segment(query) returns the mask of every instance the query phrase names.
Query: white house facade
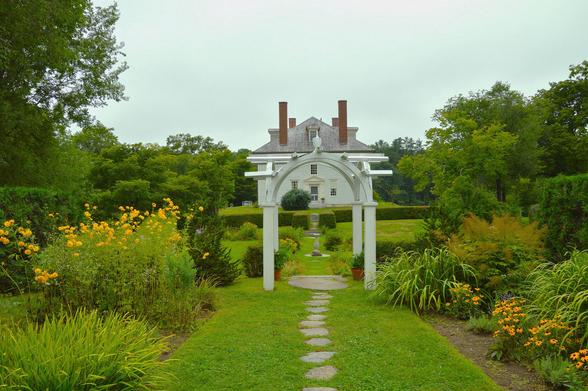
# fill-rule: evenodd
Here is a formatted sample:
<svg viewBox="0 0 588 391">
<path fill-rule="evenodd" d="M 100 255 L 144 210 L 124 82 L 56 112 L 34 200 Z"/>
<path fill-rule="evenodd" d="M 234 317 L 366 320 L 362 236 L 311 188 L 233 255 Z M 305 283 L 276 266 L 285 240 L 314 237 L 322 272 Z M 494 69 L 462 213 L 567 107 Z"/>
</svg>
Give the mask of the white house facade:
<svg viewBox="0 0 588 391">
<path fill-rule="evenodd" d="M 274 164 L 277 171 L 282 166 L 293 156 L 302 156 L 312 152 L 315 148 L 312 141 L 316 137 L 320 138 L 321 145 L 320 149 L 325 152 L 347 153 L 357 156 L 380 157 L 384 155 L 375 153 L 370 147 L 357 139 L 358 127 L 347 127 L 347 102 L 341 99 L 338 103 L 338 117 L 333 118 L 330 125 L 314 117 L 297 124 L 295 118 L 287 118 L 287 102 L 279 102 L 279 128 L 270 128 L 268 132 L 270 136 L 269 142 L 252 152 L 249 159 L 257 165 L 257 171 L 264 171 L 266 167 L 265 157 Z M 353 191 L 347 180 L 335 168 L 317 162 L 301 166 L 289 173 L 279 186 L 276 199 L 280 200 L 285 193 L 296 188 L 304 190 L 311 194 L 311 208 L 316 208 L 341 205 L 349 205 L 353 200 Z M 258 200 L 264 200 L 266 191 L 264 180 L 258 180 Z M 284 161 L 280 163 L 280 156 L 284 157 Z"/>
</svg>

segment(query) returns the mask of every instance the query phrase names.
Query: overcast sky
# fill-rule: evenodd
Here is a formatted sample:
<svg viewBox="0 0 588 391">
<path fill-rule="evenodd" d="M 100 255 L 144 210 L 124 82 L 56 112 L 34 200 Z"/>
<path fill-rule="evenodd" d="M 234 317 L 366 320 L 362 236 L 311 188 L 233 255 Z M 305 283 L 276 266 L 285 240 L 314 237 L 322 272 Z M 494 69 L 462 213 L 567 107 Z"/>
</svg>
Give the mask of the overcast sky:
<svg viewBox="0 0 588 391">
<path fill-rule="evenodd" d="M 567 77 L 569 65 L 588 59 L 588 0 L 479 0 L 427 1 L 391 0 L 249 0 L 245 1 L 229 0 L 123 0 L 119 2 L 120 17 L 116 31 L 117 38 L 125 44 L 126 60 L 130 68 L 121 76 L 129 101 L 114 103 L 92 111 L 100 121 L 112 128 L 122 142 L 153 142 L 164 144 L 167 136 L 181 132 L 209 136 L 222 141 L 233 149 L 244 148 L 255 149 L 268 141 L 267 128 L 278 126 L 278 101 L 287 100 L 289 116 L 301 121 L 311 116 L 330 122 L 330 118 L 337 115 L 337 99 L 347 99 L 349 126 L 359 126 L 358 138 L 367 143 L 407 136 L 423 138 L 425 130 L 432 126 L 431 115 L 453 95 L 488 88 L 497 80 L 509 82 L 513 88 L 529 94 Z M 94 0 L 95 5 L 110 5 L 112 1 Z"/>
</svg>

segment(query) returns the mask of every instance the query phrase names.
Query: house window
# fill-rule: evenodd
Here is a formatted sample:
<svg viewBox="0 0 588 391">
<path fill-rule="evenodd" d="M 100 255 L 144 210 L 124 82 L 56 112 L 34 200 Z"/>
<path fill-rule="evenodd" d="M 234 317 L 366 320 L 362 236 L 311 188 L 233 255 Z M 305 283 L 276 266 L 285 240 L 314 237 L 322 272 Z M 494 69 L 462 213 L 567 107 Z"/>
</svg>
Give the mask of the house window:
<svg viewBox="0 0 588 391">
<path fill-rule="evenodd" d="M 318 170 L 317 169 L 317 164 L 311 164 L 310 167 L 310 171 L 311 175 L 317 175 Z"/>
<path fill-rule="evenodd" d="M 336 196 L 337 194 L 337 189 L 335 188 L 331 188 L 330 191 L 330 195 L 332 196 Z"/>
<path fill-rule="evenodd" d="M 294 189 L 298 189 L 298 181 L 296 180 L 292 180 L 291 183 L 291 188 Z"/>
<path fill-rule="evenodd" d="M 311 143 L 313 139 L 318 136 L 318 130 L 316 129 L 313 129 L 309 130 L 309 140 Z"/>
</svg>

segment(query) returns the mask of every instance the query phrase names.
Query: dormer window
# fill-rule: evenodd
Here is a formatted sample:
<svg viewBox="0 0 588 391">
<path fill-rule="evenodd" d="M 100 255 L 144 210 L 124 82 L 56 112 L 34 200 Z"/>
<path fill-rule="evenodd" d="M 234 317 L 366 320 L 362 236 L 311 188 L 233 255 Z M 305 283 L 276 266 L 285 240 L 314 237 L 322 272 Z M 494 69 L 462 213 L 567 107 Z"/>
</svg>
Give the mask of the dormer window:
<svg viewBox="0 0 588 391">
<path fill-rule="evenodd" d="M 312 141 L 315 137 L 319 136 L 319 130 L 317 129 L 309 129 L 308 132 L 309 138 L 309 142 L 313 143 L 312 142 Z"/>
</svg>

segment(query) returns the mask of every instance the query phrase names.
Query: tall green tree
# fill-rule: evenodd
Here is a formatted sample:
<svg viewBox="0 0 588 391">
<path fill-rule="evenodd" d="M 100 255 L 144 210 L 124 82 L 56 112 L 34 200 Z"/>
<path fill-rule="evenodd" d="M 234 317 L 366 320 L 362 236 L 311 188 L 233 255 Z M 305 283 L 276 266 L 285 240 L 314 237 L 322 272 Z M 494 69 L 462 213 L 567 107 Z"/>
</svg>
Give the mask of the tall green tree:
<svg viewBox="0 0 588 391">
<path fill-rule="evenodd" d="M 120 61 L 122 45 L 117 42 L 114 36 L 114 26 L 118 18 L 116 5 L 102 8 L 93 6 L 91 0 L 5 0 L 0 3 L 0 135 L 3 141 L 0 145 L 0 185 L 26 185 L 45 184 L 43 168 L 52 157 L 53 149 L 58 142 L 57 135 L 65 133 L 66 127 L 72 123 L 86 125 L 92 121 L 88 108 L 105 105 L 108 100 L 124 100 L 123 87 L 117 78 L 126 68 L 126 64 Z"/>
<path fill-rule="evenodd" d="M 544 152 L 542 160 L 544 169 L 544 175 L 548 177 L 563 174 L 567 175 L 588 172 L 588 61 L 584 61 L 578 65 L 570 66 L 570 71 L 568 79 L 562 81 L 550 83 L 550 89 L 540 90 L 534 98 L 534 103 L 541 116 L 543 130 L 540 140 L 540 144 Z"/>
</svg>

